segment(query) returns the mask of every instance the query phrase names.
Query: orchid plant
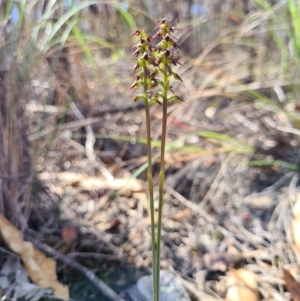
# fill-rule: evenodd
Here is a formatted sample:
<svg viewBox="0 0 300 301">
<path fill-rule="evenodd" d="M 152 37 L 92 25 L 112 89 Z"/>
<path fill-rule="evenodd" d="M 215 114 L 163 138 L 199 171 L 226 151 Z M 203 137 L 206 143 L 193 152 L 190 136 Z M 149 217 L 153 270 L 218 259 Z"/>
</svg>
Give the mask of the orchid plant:
<svg viewBox="0 0 300 301">
<path fill-rule="evenodd" d="M 161 239 L 162 217 L 163 198 L 165 175 L 164 167 L 167 124 L 167 111 L 168 103 L 172 101 L 183 101 L 183 99 L 174 93 L 174 89 L 171 84 L 172 80 L 177 80 L 182 81 L 181 77 L 172 70 L 172 66 L 181 65 L 179 58 L 175 53 L 179 47 L 175 38 L 172 34 L 178 29 L 168 24 L 165 18 L 156 22 L 157 26 L 155 35 L 152 37 L 146 34 L 144 30 L 139 29 L 132 33 L 133 36 L 137 36 L 139 39 L 138 43 L 133 47 L 134 52 L 131 56 L 136 57 L 137 62 L 134 68 L 137 72 L 129 89 L 136 88 L 142 86 L 143 92 L 135 97 L 133 101 L 143 100 L 145 104 L 145 109 L 147 133 L 147 146 L 148 162 L 147 177 L 149 193 L 151 224 L 152 253 L 153 279 L 153 301 L 159 301 L 160 273 L 160 259 Z M 151 132 L 150 105 L 153 103 L 159 104 L 162 108 L 163 115 L 162 120 L 162 128 L 160 158 L 159 189 L 159 200 L 157 224 L 157 229 L 155 225 L 154 190 L 153 184 Z M 152 40 L 160 40 L 156 46 L 152 45 Z"/>
</svg>

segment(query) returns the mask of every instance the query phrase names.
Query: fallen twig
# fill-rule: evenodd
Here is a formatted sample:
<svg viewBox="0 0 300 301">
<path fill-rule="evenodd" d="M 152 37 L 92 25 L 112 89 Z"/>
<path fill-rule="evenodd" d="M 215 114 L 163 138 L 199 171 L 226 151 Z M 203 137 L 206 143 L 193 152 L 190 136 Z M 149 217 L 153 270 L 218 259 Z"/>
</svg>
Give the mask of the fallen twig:
<svg viewBox="0 0 300 301">
<path fill-rule="evenodd" d="M 83 258 L 90 257 L 100 259 L 104 259 L 112 261 L 119 260 L 120 260 L 120 257 L 116 255 L 105 254 L 99 253 L 88 252 L 84 252 L 78 253 L 80 252 L 75 252 L 73 253 L 68 253 L 68 256 L 73 258 L 76 257 L 85 257 Z"/>
</svg>

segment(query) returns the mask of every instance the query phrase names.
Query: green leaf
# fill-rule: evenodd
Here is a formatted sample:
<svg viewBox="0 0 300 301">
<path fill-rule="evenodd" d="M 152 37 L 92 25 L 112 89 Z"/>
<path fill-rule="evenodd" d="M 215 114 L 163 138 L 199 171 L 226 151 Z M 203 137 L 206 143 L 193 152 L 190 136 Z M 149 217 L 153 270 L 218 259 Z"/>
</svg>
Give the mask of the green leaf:
<svg viewBox="0 0 300 301">
<path fill-rule="evenodd" d="M 300 171 L 300 166 L 287 162 L 279 160 L 252 160 L 254 161 L 249 161 L 248 164 L 250 166 L 278 166 L 286 168 L 297 171 Z"/>
<path fill-rule="evenodd" d="M 128 11 L 124 9 L 121 5 L 113 5 L 114 8 L 117 9 L 127 22 L 133 31 L 136 27 L 137 27 L 135 22 L 130 13 L 128 13 Z"/>
</svg>

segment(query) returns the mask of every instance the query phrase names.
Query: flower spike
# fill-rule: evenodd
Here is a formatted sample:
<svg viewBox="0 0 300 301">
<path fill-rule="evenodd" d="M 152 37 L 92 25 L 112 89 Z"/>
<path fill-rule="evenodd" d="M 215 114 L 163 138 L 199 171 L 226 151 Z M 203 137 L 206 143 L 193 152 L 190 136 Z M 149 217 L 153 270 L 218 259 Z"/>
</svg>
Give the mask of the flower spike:
<svg viewBox="0 0 300 301">
<path fill-rule="evenodd" d="M 181 97 L 175 94 L 175 90 L 171 83 L 175 80 L 183 81 L 181 77 L 176 73 L 171 70 L 173 66 L 181 65 L 179 58 L 175 54 L 180 47 L 176 38 L 171 35 L 178 29 L 168 24 L 166 18 L 156 21 L 155 33 L 151 38 L 142 29 L 138 29 L 132 33 L 132 36 L 136 36 L 139 41 L 133 48 L 133 52 L 132 57 L 136 57 L 136 64 L 134 68 L 137 72 L 129 89 L 131 89 L 143 87 L 143 93 L 139 94 L 134 98 L 134 102 L 143 100 L 145 104 L 145 114 L 147 130 L 147 140 L 148 166 L 147 175 L 149 191 L 151 227 L 151 233 L 153 272 L 153 301 L 159 301 L 160 257 L 160 249 L 162 218 L 162 212 L 164 185 L 165 174 L 164 169 L 167 123 L 167 107 L 169 102 L 176 101 L 184 101 Z M 160 170 L 159 177 L 159 204 L 157 220 L 157 233 L 155 226 L 154 197 L 152 163 L 152 145 L 151 132 L 150 103 L 161 105 L 163 114 L 162 121 L 161 144 Z M 151 45 L 151 40 L 160 39 L 159 43 L 155 46 Z"/>
<path fill-rule="evenodd" d="M 147 87 L 147 91 L 160 88 L 165 92 L 156 94 L 154 103 L 162 103 L 157 99 L 162 98 L 170 92 L 173 94 L 175 93 L 174 88 L 170 83 L 170 78 L 172 77 L 176 80 L 183 81 L 181 77 L 176 73 L 172 71 L 172 66 L 182 65 L 183 64 L 179 61 L 180 57 L 174 54 L 174 50 L 180 49 L 176 38 L 171 35 L 178 29 L 168 24 L 166 17 L 155 22 L 157 25 L 155 28 L 156 32 L 151 39 L 149 35 L 147 35 L 143 29 L 138 29 L 131 34 L 139 38 L 138 43 L 133 48 L 132 57 L 137 57 L 137 62 L 133 70 L 139 70 L 138 74 L 134 77 L 133 81 L 134 81 L 130 88 L 131 89 L 141 86 Z M 151 40 L 160 38 L 160 42 L 155 46 L 151 46 Z M 179 96 L 173 95 L 175 99 L 181 99 Z M 165 78 L 162 80 L 159 78 Z"/>
</svg>

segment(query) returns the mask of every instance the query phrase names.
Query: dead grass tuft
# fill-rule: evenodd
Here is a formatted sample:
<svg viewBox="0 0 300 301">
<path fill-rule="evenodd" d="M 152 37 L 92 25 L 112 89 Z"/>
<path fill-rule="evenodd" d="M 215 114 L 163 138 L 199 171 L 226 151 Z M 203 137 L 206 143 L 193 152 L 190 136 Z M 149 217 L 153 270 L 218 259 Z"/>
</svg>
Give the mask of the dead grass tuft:
<svg viewBox="0 0 300 301">
<path fill-rule="evenodd" d="M 0 207 L 0 213 L 7 217 L 14 225 L 23 230 L 26 228 L 28 217 L 30 213 L 30 183 L 33 177 L 31 162 L 31 158 L 29 145 L 26 139 L 26 130 L 23 122 L 25 102 L 21 96 L 24 91 L 24 82 L 20 81 L 16 81 L 15 75 L 19 72 L 17 65 L 12 63 L 2 66 L 0 73 L 0 89 L 1 93 L 0 118 Z M 0 47 L 0 53 L 1 59 L 5 62 L 13 62 L 12 54 Z"/>
</svg>

